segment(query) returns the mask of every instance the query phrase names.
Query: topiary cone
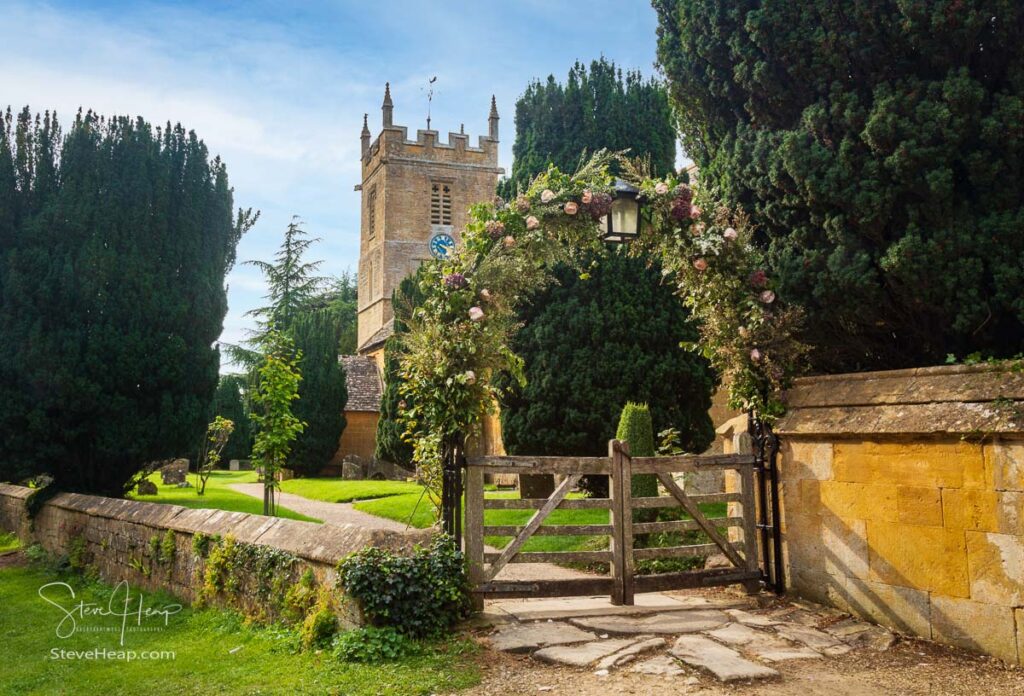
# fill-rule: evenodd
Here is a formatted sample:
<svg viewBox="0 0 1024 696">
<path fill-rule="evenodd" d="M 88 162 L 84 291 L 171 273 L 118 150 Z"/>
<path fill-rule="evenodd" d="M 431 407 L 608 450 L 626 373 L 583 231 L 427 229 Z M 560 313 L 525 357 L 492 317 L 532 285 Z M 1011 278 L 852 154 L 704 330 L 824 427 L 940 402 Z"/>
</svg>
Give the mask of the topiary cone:
<svg viewBox="0 0 1024 696">
<path fill-rule="evenodd" d="M 616 435 L 617 439 L 628 443 L 630 456 L 637 457 L 655 456 L 655 448 L 652 418 L 647 404 L 628 402 L 622 410 Z M 654 497 L 658 495 L 657 476 L 650 474 L 632 476 L 631 489 L 633 497 Z"/>
</svg>

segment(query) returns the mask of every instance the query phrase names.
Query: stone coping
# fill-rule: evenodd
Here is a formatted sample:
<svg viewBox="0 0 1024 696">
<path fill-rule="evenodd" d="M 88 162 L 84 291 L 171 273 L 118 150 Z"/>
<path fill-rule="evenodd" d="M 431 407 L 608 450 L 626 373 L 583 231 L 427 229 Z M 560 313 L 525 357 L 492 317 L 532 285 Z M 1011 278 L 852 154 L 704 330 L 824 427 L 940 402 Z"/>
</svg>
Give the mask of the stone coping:
<svg viewBox="0 0 1024 696">
<path fill-rule="evenodd" d="M 194 509 L 175 505 L 119 499 L 73 493 L 60 493 L 48 501 L 44 507 L 54 507 L 96 518 L 103 518 L 143 525 L 156 529 L 169 529 L 190 534 L 231 535 L 241 542 L 271 546 L 310 561 L 332 565 L 348 554 L 369 545 L 398 552 L 410 550 L 414 545 L 427 543 L 433 535 L 432 529 L 406 532 L 367 529 L 354 525 L 328 525 L 252 514 L 211 509 Z M 0 483 L 0 497 L 27 499 L 34 489 Z"/>
<path fill-rule="evenodd" d="M 1024 437 L 1024 373 L 1009 371 L 1004 365 L 955 365 L 799 378 L 786 394 L 787 414 L 777 423 L 776 432 L 789 436 L 827 435 L 831 437 L 866 435 L 998 435 L 1008 437 Z"/>
</svg>

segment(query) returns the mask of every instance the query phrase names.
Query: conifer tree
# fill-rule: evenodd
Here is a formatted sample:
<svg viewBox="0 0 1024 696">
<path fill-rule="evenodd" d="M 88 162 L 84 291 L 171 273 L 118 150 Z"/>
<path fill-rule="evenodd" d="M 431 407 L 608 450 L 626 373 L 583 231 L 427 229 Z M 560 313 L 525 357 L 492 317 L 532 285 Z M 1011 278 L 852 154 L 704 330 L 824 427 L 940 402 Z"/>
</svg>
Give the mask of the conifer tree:
<svg viewBox="0 0 1024 696">
<path fill-rule="evenodd" d="M 234 428 L 221 453 L 221 459 L 225 462 L 235 459 L 242 460 L 250 458 L 252 445 L 252 433 L 245 393 L 247 385 L 246 375 L 232 374 L 221 375 L 213 400 L 212 417 L 220 416 L 234 423 Z"/>
<path fill-rule="evenodd" d="M 333 457 L 346 424 L 344 410 L 347 403 L 347 388 L 344 368 L 340 360 L 341 341 L 347 318 L 344 308 L 334 304 L 346 302 L 338 296 L 348 289 L 335 287 L 324 291 L 325 278 L 315 275 L 323 261 L 305 261 L 306 252 L 320 239 L 309 237 L 298 218 L 293 218 L 272 261 L 248 261 L 264 273 L 268 284 L 267 305 L 248 312 L 258 321 L 247 347 L 234 348 L 232 354 L 235 359 L 249 367 L 251 380 L 258 385 L 257 367 L 266 361 L 261 349 L 268 335 L 280 333 L 303 354 L 297 366 L 302 376 L 294 411 L 306 425 L 289 451 L 288 466 L 301 475 L 314 475 Z"/>
<path fill-rule="evenodd" d="M 105 118 L 80 112 L 64 135 L 54 114 L 33 117 L 27 108 L 14 118 L 9 109 L 0 119 L 0 389 L 0 481 L 47 474 L 55 478 L 52 489 L 120 496 L 133 485 L 133 477 L 149 462 L 193 453 L 203 436 L 219 370 L 218 340 L 227 308 L 224 280 L 235 259 L 235 245 L 257 216 L 248 210 L 234 211 L 226 169 L 195 134 L 178 125 L 155 129 L 140 118 Z"/>
<path fill-rule="evenodd" d="M 552 163 L 564 171 L 574 171 L 586 151 L 592 153 L 603 148 L 615 151 L 629 149 L 632 156 L 649 157 L 654 173 L 663 174 L 674 168 L 676 138 L 666 91 L 655 79 L 644 80 L 638 71 L 625 72 L 603 57 L 587 66 L 577 61 L 570 70 L 565 84 L 559 83 L 553 76 L 530 83 L 516 104 L 515 123 L 516 131 L 511 175 L 498 186 L 500 194 L 508 199 L 527 187 L 533 178 Z"/>
<path fill-rule="evenodd" d="M 696 332 L 670 284 L 663 281 L 659 264 L 614 251 L 598 258 L 588 277 L 565 265 L 554 269 L 557 282 L 533 296 L 519 314 L 523 325 L 511 346 L 524 360 L 527 385 L 521 389 L 509 380 L 503 384 L 510 390 L 501 403 L 502 436 L 509 454 L 606 456 L 608 440 L 615 435 L 622 403 L 641 399 L 648 403 L 655 429 L 679 429 L 684 449 L 701 453 L 713 440 L 713 428 L 708 413 L 716 380 L 704 358 L 680 348 L 680 343 L 696 341 Z"/>
<path fill-rule="evenodd" d="M 412 446 L 401 438 L 406 428 L 398 419 L 401 409 L 411 407 L 410 396 L 403 396 L 400 391 L 401 379 L 398 372 L 401 353 L 401 338 L 407 329 L 407 323 L 416 307 L 424 299 L 419 286 L 422 274 L 418 271 L 414 275 L 406 277 L 394 291 L 392 301 L 394 316 L 394 332 L 385 345 L 384 391 L 382 396 L 380 416 L 377 427 L 375 456 L 380 460 L 389 461 L 407 468 L 413 468 L 413 458 Z"/>
<path fill-rule="evenodd" d="M 1003 358 L 1024 350 L 1024 129 L 1024 3 L 993 0 L 977 2 L 905 2 L 898 0 L 767 2 L 760 0 L 654 0 L 659 19 L 658 57 L 669 82 L 686 153 L 696 161 L 703 186 L 750 215 L 768 252 L 781 295 L 808 310 L 803 339 L 814 348 L 812 367 L 821 372 L 920 366 L 978 351 Z"/>
</svg>

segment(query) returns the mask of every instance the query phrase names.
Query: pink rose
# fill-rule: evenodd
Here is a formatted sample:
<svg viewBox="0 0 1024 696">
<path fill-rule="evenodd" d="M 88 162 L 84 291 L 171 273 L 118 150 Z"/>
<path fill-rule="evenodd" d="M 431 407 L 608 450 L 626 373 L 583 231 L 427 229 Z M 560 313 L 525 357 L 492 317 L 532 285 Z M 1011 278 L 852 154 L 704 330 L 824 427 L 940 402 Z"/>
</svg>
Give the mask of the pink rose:
<svg viewBox="0 0 1024 696">
<path fill-rule="evenodd" d="M 477 322 L 481 321 L 484 317 L 484 313 L 482 309 L 478 306 L 473 306 L 468 310 L 469 317 L 472 321 Z"/>
<path fill-rule="evenodd" d="M 541 203 L 548 203 L 555 198 L 555 194 L 551 189 L 545 189 L 541 194 Z"/>
<path fill-rule="evenodd" d="M 485 300 L 490 300 L 491 296 L 491 294 L 488 289 L 485 288 L 480 291 L 480 295 L 481 299 Z"/>
<path fill-rule="evenodd" d="M 690 207 L 690 217 L 695 219 L 699 217 L 702 213 L 702 209 L 696 205 Z"/>
<path fill-rule="evenodd" d="M 761 352 L 757 348 L 751 349 L 750 356 L 751 360 L 755 362 L 759 362 L 761 360 L 762 356 Z"/>
<path fill-rule="evenodd" d="M 756 288 L 764 287 L 767 283 L 768 279 L 764 270 L 757 270 L 751 274 L 749 281 L 751 285 Z"/>
<path fill-rule="evenodd" d="M 578 207 L 577 203 L 570 201 L 565 204 L 564 208 L 564 212 L 569 215 L 576 215 L 578 212 Z"/>
<path fill-rule="evenodd" d="M 776 298 L 775 293 L 771 290 L 764 290 L 760 295 L 760 302 L 767 304 L 771 304 Z"/>
<path fill-rule="evenodd" d="M 731 241 L 737 239 L 738 235 L 737 231 L 734 228 L 730 227 L 724 231 L 723 235 L 724 239 Z"/>
<path fill-rule="evenodd" d="M 706 260 L 702 258 L 697 258 L 693 263 L 694 268 L 699 271 L 703 272 L 708 268 L 708 264 Z"/>
<path fill-rule="evenodd" d="M 470 385 L 474 384 L 476 381 L 476 376 L 474 370 L 469 370 L 464 373 L 465 382 Z"/>
<path fill-rule="evenodd" d="M 528 199 L 525 196 L 521 195 L 516 198 L 515 204 L 517 211 L 523 213 L 529 210 L 531 206 Z"/>
<path fill-rule="evenodd" d="M 583 204 L 589 204 L 593 199 L 593 193 L 588 189 L 583 192 L 581 199 Z"/>
<path fill-rule="evenodd" d="M 505 248 L 510 248 L 515 245 L 516 241 L 514 237 L 510 235 L 504 237 L 503 241 Z"/>
<path fill-rule="evenodd" d="M 539 227 L 540 223 L 537 217 L 531 215 L 526 218 L 526 226 L 528 230 L 533 230 Z"/>
<path fill-rule="evenodd" d="M 664 195 L 668 193 L 669 189 L 668 185 L 664 182 L 658 182 L 655 187 L 655 192 L 659 195 Z"/>
</svg>

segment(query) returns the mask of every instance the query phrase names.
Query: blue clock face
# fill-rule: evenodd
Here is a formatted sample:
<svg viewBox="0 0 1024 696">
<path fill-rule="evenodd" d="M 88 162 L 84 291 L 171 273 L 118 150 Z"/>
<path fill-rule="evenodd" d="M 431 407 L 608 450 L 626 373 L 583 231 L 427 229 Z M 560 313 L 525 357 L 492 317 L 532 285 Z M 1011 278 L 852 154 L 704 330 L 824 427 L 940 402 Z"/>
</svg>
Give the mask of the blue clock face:
<svg viewBox="0 0 1024 696">
<path fill-rule="evenodd" d="M 442 259 L 446 258 L 453 252 L 456 243 L 453 237 L 446 233 L 437 233 L 429 240 L 429 248 L 433 257 L 437 259 Z"/>
</svg>

